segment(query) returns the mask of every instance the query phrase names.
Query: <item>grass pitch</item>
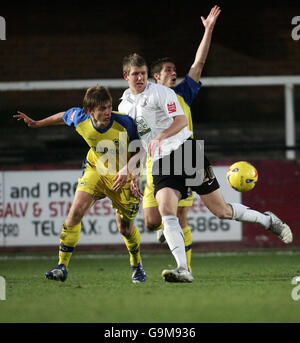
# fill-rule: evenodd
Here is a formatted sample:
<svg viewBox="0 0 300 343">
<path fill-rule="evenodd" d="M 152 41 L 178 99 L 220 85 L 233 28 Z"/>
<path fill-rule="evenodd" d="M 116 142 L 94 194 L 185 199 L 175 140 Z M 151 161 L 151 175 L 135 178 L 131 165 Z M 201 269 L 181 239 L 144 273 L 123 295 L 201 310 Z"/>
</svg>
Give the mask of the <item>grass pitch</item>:
<svg viewBox="0 0 300 343">
<path fill-rule="evenodd" d="M 0 323 L 6 323 L 134 323 L 264 323 L 281 323 L 300 322 L 300 301 L 294 301 L 291 295 L 294 287 L 292 283 L 293 276 L 300 275 L 300 255 L 294 252 L 289 253 L 267 252 L 248 254 L 200 254 L 193 251 L 192 266 L 195 280 L 192 284 L 166 283 L 161 279 L 161 271 L 166 268 L 174 267 L 174 261 L 169 252 L 157 254 L 143 251 L 143 261 L 147 275 L 147 282 L 143 284 L 132 284 L 128 255 L 123 253 L 107 255 L 99 254 L 88 255 L 76 252 L 71 261 L 68 280 L 63 283 L 45 279 L 43 274 L 57 263 L 57 253 L 29 256 L 22 258 L 16 254 L 11 255 L 0 254 L 0 275 L 6 279 L 6 300 L 0 301 Z"/>
</svg>

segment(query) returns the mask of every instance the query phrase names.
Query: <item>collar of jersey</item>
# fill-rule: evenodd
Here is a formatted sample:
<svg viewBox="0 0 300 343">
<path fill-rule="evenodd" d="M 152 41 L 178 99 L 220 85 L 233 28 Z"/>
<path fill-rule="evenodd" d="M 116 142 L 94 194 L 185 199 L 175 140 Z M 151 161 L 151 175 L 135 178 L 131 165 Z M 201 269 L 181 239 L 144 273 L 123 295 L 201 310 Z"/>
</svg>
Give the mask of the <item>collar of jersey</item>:
<svg viewBox="0 0 300 343">
<path fill-rule="evenodd" d="M 108 131 L 111 127 L 114 121 L 113 114 L 114 113 L 111 113 L 111 117 L 109 125 L 105 128 L 103 129 L 97 128 L 95 127 L 93 122 L 91 118 L 90 116 L 90 120 L 94 129 L 100 133 L 104 133 Z"/>
<path fill-rule="evenodd" d="M 130 97 L 131 93 L 129 88 L 126 90 L 125 91 L 120 99 L 122 100 L 124 99 L 128 99 Z M 147 81 L 147 83 L 145 89 L 144 88 L 143 92 L 139 93 L 139 95 L 144 93 L 145 91 L 149 89 L 149 88 L 152 83 L 153 82 Z"/>
</svg>

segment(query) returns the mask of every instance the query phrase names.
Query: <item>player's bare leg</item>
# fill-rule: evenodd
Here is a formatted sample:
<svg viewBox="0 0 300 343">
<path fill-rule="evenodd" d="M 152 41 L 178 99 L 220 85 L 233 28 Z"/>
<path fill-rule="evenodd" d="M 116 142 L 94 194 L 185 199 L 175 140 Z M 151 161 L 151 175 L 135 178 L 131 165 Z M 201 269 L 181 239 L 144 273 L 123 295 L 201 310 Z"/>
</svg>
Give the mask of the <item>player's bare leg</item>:
<svg viewBox="0 0 300 343">
<path fill-rule="evenodd" d="M 96 200 L 92 195 L 86 192 L 82 191 L 76 191 L 72 205 L 70 209 L 67 217 L 65 221 L 66 226 L 73 226 L 79 223 L 82 219 L 85 214 L 94 203 Z"/>
<path fill-rule="evenodd" d="M 287 244 L 292 242 L 293 238 L 292 233 L 288 225 L 280 220 L 276 215 L 269 211 L 269 212 L 262 213 L 258 211 L 250 209 L 250 208 L 244 205 L 236 203 L 226 203 L 219 188 L 213 192 L 209 194 L 205 195 L 200 195 L 201 199 L 206 207 L 216 216 L 221 219 L 231 219 L 243 222 L 258 223 L 278 236 L 283 242 Z"/>
<path fill-rule="evenodd" d="M 117 211 L 116 216 L 116 221 L 118 229 L 122 236 L 130 256 L 130 264 L 132 271 L 132 282 L 135 283 L 146 282 L 146 274 L 144 270 L 144 267 L 142 263 L 140 251 L 140 233 L 138 229 L 134 224 L 134 221 L 126 219 L 121 217 L 121 216 Z"/>
<path fill-rule="evenodd" d="M 159 230 L 163 227 L 162 223 L 162 219 L 157 206 L 156 207 L 152 207 L 144 208 L 144 223 L 148 230 L 153 231 Z"/>
<path fill-rule="evenodd" d="M 222 194 L 220 189 L 217 189 L 211 193 L 203 195 L 200 195 L 200 197 L 205 206 L 216 216 L 221 219 L 232 219 L 233 217 L 233 210 L 231 205 L 225 202 L 225 201 Z"/>
</svg>

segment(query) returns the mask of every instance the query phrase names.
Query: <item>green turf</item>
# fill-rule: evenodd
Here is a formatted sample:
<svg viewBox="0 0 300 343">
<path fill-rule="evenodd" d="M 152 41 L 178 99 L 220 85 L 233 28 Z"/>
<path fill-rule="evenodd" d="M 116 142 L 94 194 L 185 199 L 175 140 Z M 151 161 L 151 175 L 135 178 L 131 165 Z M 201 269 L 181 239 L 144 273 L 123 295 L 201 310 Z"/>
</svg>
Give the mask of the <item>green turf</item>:
<svg viewBox="0 0 300 343">
<path fill-rule="evenodd" d="M 11 258 L 3 261 L 3 252 L 0 256 L 0 275 L 6 278 L 6 300 L 0 301 L 0 322 L 31 322 L 58 323 L 62 322 L 143 323 L 156 323 L 263 322 L 300 322 L 300 301 L 294 301 L 290 295 L 294 286 L 291 282 L 293 277 L 300 274 L 300 254 L 279 254 L 273 253 L 253 255 L 227 256 L 209 256 L 201 255 L 193 254 L 193 274 L 196 280 L 191 284 L 165 283 L 161 277 L 161 270 L 175 264 L 170 254 L 160 255 L 145 253 L 143 259 L 148 278 L 145 284 L 131 284 L 131 272 L 128 266 L 128 256 L 120 254 L 105 256 L 99 255 L 94 260 L 78 253 L 71 262 L 68 280 L 64 283 L 44 279 L 44 272 L 56 264 L 55 253 L 41 259 L 23 260 Z"/>
</svg>

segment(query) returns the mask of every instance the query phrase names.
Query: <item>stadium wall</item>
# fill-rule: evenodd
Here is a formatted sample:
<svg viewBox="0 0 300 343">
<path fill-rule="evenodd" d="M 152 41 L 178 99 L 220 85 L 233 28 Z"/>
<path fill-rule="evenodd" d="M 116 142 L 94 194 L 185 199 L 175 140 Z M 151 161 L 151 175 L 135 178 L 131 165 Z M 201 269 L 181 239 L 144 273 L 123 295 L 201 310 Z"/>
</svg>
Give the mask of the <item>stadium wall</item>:
<svg viewBox="0 0 300 343">
<path fill-rule="evenodd" d="M 11 81 L 121 78 L 121 62 L 123 57 L 132 52 L 139 52 L 149 63 L 162 56 L 170 56 L 176 60 L 178 74 L 181 78 L 188 72 L 203 34 L 203 28 L 200 16 L 210 12 L 211 1 L 202 1 L 196 11 L 191 11 L 190 2 L 170 5 L 166 2 L 162 2 L 158 6 L 148 6 L 146 11 L 143 2 L 130 8 L 131 18 L 144 18 L 139 31 L 136 20 L 128 20 L 128 6 L 126 2 L 116 5 L 101 2 L 92 7 L 83 6 L 75 1 L 68 3 L 60 3 L 58 8 L 52 4 L 27 1 L 19 4 L 17 12 L 14 3 L 2 5 L 1 12 L 7 23 L 7 40 L 1 42 L 0 66 L 3 66 L 0 75 L 0 81 Z M 221 6 L 222 14 L 215 28 L 212 44 L 204 69 L 203 76 L 231 76 L 300 75 L 300 56 L 299 41 L 294 41 L 291 36 L 292 28 L 291 19 L 298 14 L 298 4 L 294 0 L 269 4 L 260 2 L 258 8 L 251 2 L 226 2 Z M 205 86 L 193 104 L 194 122 L 205 123 L 214 123 L 227 120 L 249 122 L 250 119 L 255 122 L 264 120 L 281 121 L 284 105 L 281 87 L 268 87 L 262 92 L 260 87 L 250 88 L 205 89 Z M 23 93 L 19 91 L 0 93 L 1 113 L 0 122 L 2 126 L 14 128 L 15 124 L 10 115 L 19 109 L 34 116 L 52 114 L 59 110 L 81 104 L 84 92 L 75 90 L 70 92 L 48 91 Z M 118 105 L 122 90 L 113 91 L 114 109 Z M 300 102 L 300 89 L 295 89 L 296 108 Z M 166 20 L 158 17 L 158 12 L 177 20 Z M 153 17 L 158 19 L 153 26 Z M 247 13 L 243 17 L 238 13 Z"/>
<path fill-rule="evenodd" d="M 300 171 L 299 162 L 269 160 L 259 161 L 251 161 L 259 171 L 259 181 L 254 190 L 243 194 L 233 191 L 227 184 L 225 178 L 226 170 L 233 161 L 218 163 L 214 168 L 224 196 L 227 201 L 240 202 L 262 212 L 271 210 L 290 225 L 294 235 L 294 240 L 292 244 L 288 245 L 283 244 L 278 238 L 257 224 L 252 224 L 229 221 L 222 221 L 212 216 L 197 196 L 189 212 L 188 220 L 193 232 L 193 250 L 237 250 L 267 248 L 295 248 L 300 246 L 300 231 L 299 227 L 300 207 Z M 81 175 L 77 167 L 65 166 L 65 169 L 52 165 L 38 167 L 26 166 L 21 168 L 1 171 L 0 212 L 0 251 L 50 250 L 57 249 L 59 239 L 61 223 L 67 214 L 76 186 L 77 176 Z M 114 215 L 109 202 L 106 198 L 94 206 L 83 220 L 84 224 L 80 242 L 78 246 L 78 250 L 104 249 L 109 248 L 117 249 L 124 245 L 121 237 L 117 232 L 114 220 Z M 166 245 L 156 244 L 155 235 L 146 231 L 143 221 L 142 209 L 135 221 L 141 232 L 141 238 L 143 249 L 166 249 Z"/>
<path fill-rule="evenodd" d="M 0 82 L 7 81 L 100 79 L 109 78 L 119 79 L 122 75 L 121 62 L 124 56 L 135 51 L 144 56 L 149 64 L 160 56 L 170 56 L 176 60 L 178 76 L 183 77 L 193 62 L 196 50 L 203 34 L 203 27 L 200 16 L 208 14 L 212 5 L 211 1 L 201 1 L 196 11 L 191 10 L 190 2 L 179 2 L 171 6 L 166 2 L 160 2 L 159 6 L 146 6 L 141 2 L 131 7 L 128 18 L 128 3 L 100 2 L 92 6 L 86 6 L 78 1 L 54 3 L 28 1 L 16 5 L 15 2 L 2 4 L 0 13 L 7 21 L 7 39 L 1 43 L 0 66 L 1 64 Z M 294 0 L 269 4 L 264 2 L 256 6 L 251 2 L 226 2 L 220 4 L 222 12 L 214 31 L 212 43 L 203 72 L 203 77 L 229 76 L 300 75 L 300 55 L 299 42 L 292 39 L 291 34 L 293 27 L 290 20 L 298 14 L 299 5 Z M 241 141 L 263 146 L 270 145 L 282 147 L 284 140 L 284 96 L 283 87 L 208 87 L 204 84 L 192 107 L 194 130 L 197 137 L 215 145 L 217 151 L 212 157 L 220 158 L 219 146 L 235 147 Z M 12 116 L 18 109 L 37 120 L 74 106 L 81 106 L 85 90 L 71 89 L 67 91 L 46 90 L 25 92 L 19 91 L 0 91 L 0 163 L 29 163 L 37 161 L 44 164 L 46 155 L 48 161 L 65 147 L 80 148 L 82 139 L 73 131 L 66 127 L 58 127 L 35 131 L 28 130 L 21 122 L 17 123 Z M 297 132 L 296 139 L 299 146 L 299 129 L 300 87 L 296 85 L 294 92 Z M 117 109 L 123 89 L 112 89 L 113 108 Z M 284 158 L 284 151 L 275 150 L 264 158 Z M 69 149 L 64 156 L 77 162 L 78 155 L 72 156 Z M 177 19 L 166 21 L 166 16 Z M 255 151 L 256 155 L 251 154 L 255 159 L 260 151 Z M 268 126 L 272 121 L 272 131 Z"/>
</svg>

